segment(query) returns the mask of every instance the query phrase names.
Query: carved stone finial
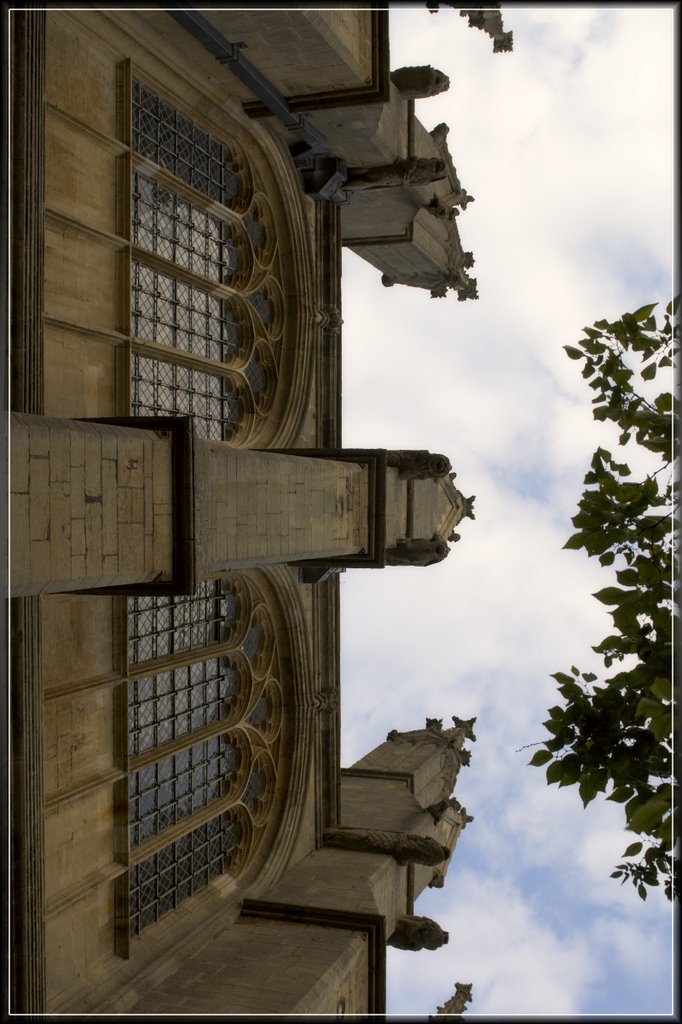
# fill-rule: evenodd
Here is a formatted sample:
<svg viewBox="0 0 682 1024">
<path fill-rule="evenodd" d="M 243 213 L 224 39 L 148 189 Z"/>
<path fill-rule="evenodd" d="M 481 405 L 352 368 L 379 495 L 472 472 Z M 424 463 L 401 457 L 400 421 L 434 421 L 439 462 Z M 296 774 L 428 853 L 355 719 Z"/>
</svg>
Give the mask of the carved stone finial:
<svg viewBox="0 0 682 1024">
<path fill-rule="evenodd" d="M 477 279 L 467 279 L 462 285 L 456 287 L 457 293 L 458 301 L 464 301 L 467 299 L 471 299 L 475 300 L 479 297 L 477 289 Z"/>
<path fill-rule="evenodd" d="M 486 32 L 493 41 L 493 52 L 511 52 L 513 48 L 513 32 L 504 30 L 499 4 L 489 4 L 490 8 L 499 8 L 493 10 L 467 9 L 460 9 L 460 16 L 468 18 L 469 26 L 478 28 Z M 458 5 L 449 4 L 454 7 Z"/>
<path fill-rule="evenodd" d="M 441 93 L 449 89 L 450 81 L 447 75 L 429 65 L 425 66 L 403 67 L 391 73 L 391 79 L 393 83 L 405 99 L 427 98 Z"/>
<path fill-rule="evenodd" d="M 476 496 L 474 495 L 465 499 L 465 508 L 464 517 L 468 517 L 475 521 L 475 516 L 473 510 L 473 506 Z"/>
<path fill-rule="evenodd" d="M 505 31 L 494 37 L 493 42 L 493 52 L 509 52 L 513 51 L 513 31 Z"/>
<path fill-rule="evenodd" d="M 463 719 L 453 714 L 452 719 L 455 727 L 464 729 L 464 736 L 472 741 L 476 741 L 476 737 L 473 731 L 473 726 L 477 719 L 477 715 L 469 719 Z"/>
<path fill-rule="evenodd" d="M 455 796 L 450 799 L 450 804 L 453 810 L 459 814 L 462 820 L 461 829 L 463 831 L 468 823 L 474 820 L 474 816 L 468 814 L 466 809 Z"/>
<path fill-rule="evenodd" d="M 440 927 L 437 923 L 428 917 L 400 915 L 396 922 L 396 928 L 388 940 L 387 944 L 396 948 L 417 951 L 423 949 L 436 949 L 448 943 L 449 934 Z"/>
<path fill-rule="evenodd" d="M 462 832 L 466 826 L 466 824 L 474 820 L 473 816 L 467 814 L 466 808 L 464 808 L 456 797 L 451 797 L 442 799 L 428 806 L 425 811 L 433 816 L 434 823 L 438 823 L 443 817 L 446 811 L 450 809 L 459 814 L 462 820 L 461 828 Z"/>
<path fill-rule="evenodd" d="M 466 1009 L 466 1004 L 472 1000 L 472 983 L 463 984 L 465 983 L 456 982 L 455 987 L 455 993 L 444 1005 L 437 1008 L 437 1014 L 429 1017 L 429 1021 L 436 1021 L 440 1024 L 443 1020 L 460 1021 L 464 1019 L 459 1015 Z"/>
<path fill-rule="evenodd" d="M 406 832 L 348 827 L 326 829 L 323 834 L 325 845 L 362 852 L 381 853 L 392 856 L 399 864 L 415 863 L 435 866 L 450 858 L 450 849 L 430 837 Z"/>
<path fill-rule="evenodd" d="M 450 749 L 455 753 L 459 754 L 458 747 L 461 740 L 461 734 L 458 736 L 454 729 L 443 730 L 441 719 L 427 719 L 425 728 L 406 732 L 401 732 L 395 729 L 391 730 L 387 736 L 387 741 L 413 744 L 424 743 Z"/>
</svg>

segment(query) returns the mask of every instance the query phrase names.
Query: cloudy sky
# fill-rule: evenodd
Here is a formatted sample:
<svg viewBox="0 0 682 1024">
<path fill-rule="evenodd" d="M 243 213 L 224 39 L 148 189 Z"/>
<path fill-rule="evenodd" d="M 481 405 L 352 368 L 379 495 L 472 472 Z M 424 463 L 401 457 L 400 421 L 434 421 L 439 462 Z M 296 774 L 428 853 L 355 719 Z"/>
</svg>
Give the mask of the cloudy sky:
<svg viewBox="0 0 682 1024">
<path fill-rule="evenodd" d="M 391 7 L 391 67 L 429 63 L 450 75 L 450 92 L 416 104 L 418 116 L 429 130 L 442 120 L 450 125 L 449 144 L 462 184 L 477 199 L 457 220 L 465 249 L 473 250 L 480 300 L 434 299 L 418 288 L 382 288 L 379 273 L 349 251 L 344 257 L 344 445 L 431 449 L 450 457 L 463 493 L 476 495 L 476 520 L 462 523 L 461 541 L 443 563 L 424 569 L 349 570 L 342 578 L 342 762 L 347 765 L 384 740 L 388 730 L 420 728 L 425 717 L 478 716 L 471 766 L 462 770 L 455 792 L 475 818 L 461 839 L 443 890 L 427 890 L 415 907 L 450 931 L 450 944 L 434 952 L 389 951 L 389 1013 L 429 1015 L 453 993 L 455 980 L 474 983 L 469 1015 L 670 1014 L 673 983 L 670 906 L 659 889 L 643 903 L 632 888 L 608 877 L 632 835 L 624 831 L 622 807 L 597 800 L 584 811 L 575 788 L 546 787 L 543 769 L 526 767 L 533 750 L 518 749 L 545 738 L 546 709 L 559 701 L 550 673 L 571 667 L 600 671 L 592 649 L 608 632 L 612 619 L 590 595 L 615 579 L 582 552 L 563 551 L 592 451 L 613 438 L 592 421 L 589 389 L 561 346 L 575 343 L 585 325 L 672 297 L 673 17 L 672 7 L 503 7 L 504 27 L 514 31 L 514 53 L 493 54 L 491 40 L 446 5 L 433 15 L 423 5 Z"/>
</svg>

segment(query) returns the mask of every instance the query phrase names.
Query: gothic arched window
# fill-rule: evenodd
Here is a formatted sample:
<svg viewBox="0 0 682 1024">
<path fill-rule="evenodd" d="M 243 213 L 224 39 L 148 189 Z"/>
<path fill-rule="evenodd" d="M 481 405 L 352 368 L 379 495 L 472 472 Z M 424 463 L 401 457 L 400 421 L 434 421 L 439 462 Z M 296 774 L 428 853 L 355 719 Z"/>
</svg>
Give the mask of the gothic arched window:
<svg viewBox="0 0 682 1024">
<path fill-rule="evenodd" d="M 282 717 L 281 668 L 272 608 L 252 576 L 236 572 L 221 580 L 204 581 L 192 597 L 134 597 L 128 601 L 129 671 L 127 718 L 128 782 L 126 797 L 128 838 L 127 913 L 132 937 L 222 874 L 238 875 L 262 841 L 273 803 L 278 766 Z"/>
<path fill-rule="evenodd" d="M 180 112 L 140 81 L 132 81 L 132 134 L 130 204 L 130 261 L 131 411 L 137 415 L 192 415 L 198 435 L 243 445 L 257 437 L 272 406 L 279 377 L 285 312 L 275 218 L 258 174 L 237 142 L 222 142 Z"/>
</svg>

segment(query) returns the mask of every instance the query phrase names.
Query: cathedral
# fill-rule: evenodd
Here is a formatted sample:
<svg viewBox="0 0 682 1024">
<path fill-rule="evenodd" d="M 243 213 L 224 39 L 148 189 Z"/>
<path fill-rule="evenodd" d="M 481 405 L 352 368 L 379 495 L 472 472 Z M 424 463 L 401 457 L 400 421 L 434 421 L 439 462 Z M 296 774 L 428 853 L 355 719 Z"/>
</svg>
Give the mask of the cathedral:
<svg viewBox="0 0 682 1024">
<path fill-rule="evenodd" d="M 428 132 L 415 115 L 415 102 L 447 89 L 447 75 L 431 67 L 390 68 L 388 9 L 46 9 L 9 12 L 10 104 L 10 942 L 11 1014 L 331 1014 L 356 1018 L 386 1012 L 386 948 L 436 949 L 449 939 L 437 923 L 414 912 L 423 889 L 442 886 L 459 836 L 471 818 L 452 793 L 474 737 L 473 721 L 430 719 L 386 740 L 350 767 L 340 766 L 340 574 L 410 565 L 418 573 L 447 556 L 473 503 L 457 489 L 447 456 L 418 450 L 347 449 L 341 440 L 342 246 L 355 251 L 385 286 L 423 288 L 423 301 L 476 301 L 473 253 L 463 250 L 458 221 L 473 198 L 460 183 L 443 124 Z M 502 51 L 511 47 L 498 19 L 462 10 Z M 441 1016 L 461 1011 L 472 992 L 459 982 Z"/>
</svg>

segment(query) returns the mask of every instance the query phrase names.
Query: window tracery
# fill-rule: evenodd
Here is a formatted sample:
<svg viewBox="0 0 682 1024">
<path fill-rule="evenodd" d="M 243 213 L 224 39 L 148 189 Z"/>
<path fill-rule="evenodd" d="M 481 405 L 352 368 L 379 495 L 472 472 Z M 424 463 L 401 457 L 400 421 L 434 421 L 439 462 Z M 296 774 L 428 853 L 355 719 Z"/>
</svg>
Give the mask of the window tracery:
<svg viewBox="0 0 682 1024">
<path fill-rule="evenodd" d="M 269 828 L 277 779 L 283 718 L 280 661 L 272 606 L 251 574 L 231 573 L 227 579 L 204 581 L 193 595 L 128 598 L 128 672 L 125 745 L 129 777 L 121 790 L 119 811 L 128 869 L 118 887 L 128 936 L 134 936 L 222 874 L 238 875 L 250 863 Z M 128 204 L 130 252 L 129 281 L 130 404 L 133 415 L 192 415 L 197 436 L 243 445 L 258 441 L 271 411 L 282 371 L 288 269 L 280 252 L 277 223 L 258 168 L 235 140 L 218 139 L 134 77 L 129 63 L 125 66 L 132 100 Z"/>
<path fill-rule="evenodd" d="M 264 426 L 280 381 L 285 308 L 281 264 L 275 218 L 261 178 L 237 142 L 217 139 L 139 81 L 132 80 L 132 165 L 130 187 L 131 288 L 130 293 L 131 370 L 131 409 L 135 415 L 194 415 L 199 435 L 240 445 L 253 442 Z"/>
<path fill-rule="evenodd" d="M 221 874 L 237 875 L 249 861 L 266 832 L 276 788 L 283 709 L 280 675 L 281 667 L 272 607 L 251 575 L 235 572 L 221 580 L 205 581 L 191 597 L 138 597 L 128 600 L 129 639 L 128 728 L 129 777 L 127 795 L 129 929 L 132 937 Z"/>
</svg>

